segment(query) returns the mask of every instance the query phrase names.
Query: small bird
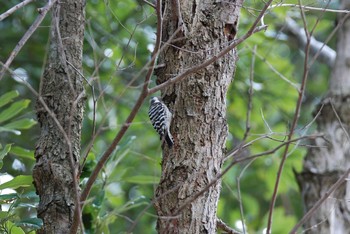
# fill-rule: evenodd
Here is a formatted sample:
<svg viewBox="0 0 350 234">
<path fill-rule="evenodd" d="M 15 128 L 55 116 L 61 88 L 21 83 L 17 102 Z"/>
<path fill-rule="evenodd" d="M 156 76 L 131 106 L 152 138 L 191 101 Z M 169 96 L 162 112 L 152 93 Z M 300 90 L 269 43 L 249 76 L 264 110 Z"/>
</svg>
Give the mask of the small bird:
<svg viewBox="0 0 350 234">
<path fill-rule="evenodd" d="M 160 135 L 160 139 L 163 141 L 165 140 L 170 148 L 172 147 L 174 143 L 173 138 L 170 132 L 170 126 L 172 118 L 172 115 L 167 106 L 157 97 L 153 97 L 150 101 L 150 105 L 148 113 L 149 117 L 154 128 L 158 133 Z"/>
</svg>

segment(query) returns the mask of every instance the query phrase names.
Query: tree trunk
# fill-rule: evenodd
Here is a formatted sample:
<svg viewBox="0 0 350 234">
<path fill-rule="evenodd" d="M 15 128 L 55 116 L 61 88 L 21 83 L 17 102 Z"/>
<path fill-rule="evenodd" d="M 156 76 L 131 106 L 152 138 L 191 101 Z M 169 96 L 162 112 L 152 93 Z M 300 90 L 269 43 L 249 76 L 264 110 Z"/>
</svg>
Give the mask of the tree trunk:
<svg viewBox="0 0 350 234">
<path fill-rule="evenodd" d="M 74 187 L 78 183 L 76 173 L 71 168 L 78 169 L 80 153 L 80 139 L 83 114 L 83 105 L 84 91 L 82 78 L 77 71 L 82 71 L 82 57 L 85 15 L 84 11 L 85 1 L 59 0 L 52 9 L 52 20 L 50 32 L 50 45 L 48 57 L 40 87 L 40 95 L 37 102 L 36 110 L 41 129 L 41 133 L 37 143 L 35 152 L 36 162 L 33 172 L 34 183 L 40 199 L 38 207 L 38 215 L 43 221 L 43 228 L 38 232 L 47 234 L 54 233 L 68 233 L 72 223 L 75 206 L 76 195 Z"/>
<path fill-rule="evenodd" d="M 324 105 L 317 120 L 318 131 L 324 134 L 326 140 L 317 139 L 312 143 L 318 147 L 310 148 L 305 159 L 303 172 L 298 176 L 298 180 L 301 187 L 306 210 L 309 210 L 315 203 L 345 172 L 350 166 L 350 141 L 349 137 L 350 121 L 350 81 L 349 77 L 350 71 L 350 21 L 348 17 L 338 31 L 337 56 L 330 80 L 329 91 L 327 95 L 318 107 L 317 113 L 322 105 Z M 347 180 L 338 190 L 333 193 L 311 217 L 305 225 L 308 233 L 323 233 L 328 234 L 335 233 L 350 233 L 350 207 L 349 203 L 350 193 L 350 185 Z M 348 4 L 342 9 L 349 9 L 350 5 L 349 1 L 343 0 L 343 4 Z M 343 13 L 339 18 L 338 22 L 342 22 L 344 15 Z"/>
<path fill-rule="evenodd" d="M 236 58 L 235 51 L 231 52 L 211 65 L 199 71 L 182 81 L 163 90 L 162 95 L 164 101 L 172 112 L 173 116 L 171 131 L 174 137 L 175 145 L 170 149 L 164 145 L 163 153 L 161 181 L 156 190 L 155 208 L 159 217 L 157 227 L 159 233 L 192 233 L 216 233 L 216 211 L 220 193 L 221 181 L 219 180 L 202 194 L 192 201 L 193 197 L 215 179 L 221 170 L 223 155 L 225 151 L 225 143 L 228 131 L 226 120 L 226 93 L 233 76 Z M 211 58 L 227 45 L 229 40 L 232 40 L 236 33 L 242 0 L 234 1 L 186 1 L 168 0 L 163 2 L 163 30 L 162 41 L 167 42 L 180 27 L 171 44 L 175 46 L 167 46 L 160 55 L 158 63 L 163 66 L 156 71 L 157 83 L 161 83 L 193 66 Z"/>
</svg>

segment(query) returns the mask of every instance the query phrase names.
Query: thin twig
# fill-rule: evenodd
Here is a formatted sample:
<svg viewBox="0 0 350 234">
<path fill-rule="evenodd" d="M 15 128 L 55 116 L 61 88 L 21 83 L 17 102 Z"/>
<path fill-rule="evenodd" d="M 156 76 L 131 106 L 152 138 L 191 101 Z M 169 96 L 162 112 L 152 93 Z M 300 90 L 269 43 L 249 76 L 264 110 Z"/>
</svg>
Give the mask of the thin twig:
<svg viewBox="0 0 350 234">
<path fill-rule="evenodd" d="M 318 61 L 326 64 L 330 67 L 333 67 L 336 56 L 336 51 L 327 45 L 327 44 L 331 38 L 333 38 L 334 33 L 334 29 L 333 28 L 333 33 L 329 34 L 327 38 L 324 42 L 318 41 L 315 37 L 311 37 L 310 44 L 310 55 L 316 56 Z M 302 51 L 305 47 L 306 37 L 303 29 L 301 29 L 299 25 L 291 18 L 287 16 L 285 20 L 285 23 L 281 29 L 281 32 L 287 34 L 290 39 L 293 38 L 297 41 L 298 47 L 302 49 Z M 317 59 L 313 57 L 314 61 Z M 310 65 L 312 64 L 310 61 Z"/>
<path fill-rule="evenodd" d="M 67 134 L 62 126 L 59 122 L 54 112 L 52 112 L 43 99 L 35 90 L 31 85 L 20 77 L 17 79 L 21 79 L 23 84 L 38 98 L 38 100 L 42 105 L 52 119 L 53 119 L 64 138 L 66 144 L 67 144 L 69 152 L 70 164 L 71 169 L 72 167 L 72 172 L 73 176 L 72 177 L 73 181 L 73 185 L 75 190 L 76 198 L 75 196 L 76 202 L 76 206 L 79 206 L 78 191 L 78 186 L 76 180 L 76 171 L 74 168 L 73 153 L 71 144 L 70 139 L 70 131 L 71 133 L 70 129 Z M 72 109 L 76 106 L 77 102 L 83 97 L 83 93 L 82 92 L 74 102 Z M 6 69 L 10 74 L 15 75 L 10 69 Z M 79 208 L 74 211 L 80 214 L 80 206 Z M 78 222 L 81 224 L 82 226 L 82 222 Z M 68 125 L 71 126 L 71 124 Z"/>
<path fill-rule="evenodd" d="M 242 228 L 244 234 L 246 233 L 245 226 L 244 212 L 242 199 L 241 194 L 240 181 L 244 173 L 249 166 L 253 163 L 255 159 L 254 159 L 250 161 L 249 161 L 245 167 L 244 165 L 244 167 L 237 178 L 236 177 L 237 187 L 237 193 L 239 204 L 241 220 Z"/>
<path fill-rule="evenodd" d="M 53 19 L 52 23 L 54 28 L 53 29 L 55 32 L 58 46 L 57 51 L 58 49 L 58 55 L 60 62 L 63 67 L 68 80 L 70 90 L 75 98 L 75 101 L 73 102 L 71 107 L 68 125 L 68 129 L 67 133 L 68 139 L 71 139 L 72 128 L 73 117 L 74 119 L 73 113 L 75 113 L 78 102 L 84 98 L 85 93 L 84 91 L 79 94 L 77 94 L 75 89 L 74 89 L 71 77 L 68 66 L 68 60 L 65 51 L 65 46 L 62 40 L 59 22 L 60 21 L 60 17 L 61 7 L 58 3 L 54 9 Z M 79 170 L 76 165 L 79 165 L 79 161 L 80 160 L 74 158 L 73 153 L 71 142 L 67 143 L 69 151 L 69 161 L 71 169 L 73 181 L 73 187 L 75 195 L 74 200 L 75 198 L 75 206 L 74 215 L 73 219 L 72 226 L 79 225 L 83 234 L 84 230 L 82 219 L 80 203 L 79 188 L 77 181 Z M 75 160 L 78 160 L 76 163 Z"/>
<path fill-rule="evenodd" d="M 14 6 L 2 14 L 0 16 L 0 21 L 4 20 L 7 17 L 13 13 L 17 10 L 32 2 L 33 1 L 35 0 L 24 0 L 24 1 Z"/>
<path fill-rule="evenodd" d="M 46 103 L 38 93 L 27 81 L 20 77 L 16 76 L 17 75 L 10 69 L 6 68 L 6 70 L 13 76 L 15 76 L 19 79 L 20 79 L 23 84 L 37 97 L 39 102 L 43 105 L 44 109 L 48 112 L 49 116 L 53 119 L 58 128 L 63 135 L 67 143 L 68 141 L 69 143 L 69 139 L 62 125 L 61 125 L 56 117 L 56 114 L 52 111 L 50 109 L 47 105 Z M 0 65 L 4 65 L 1 63 L 0 61 Z"/>
<path fill-rule="evenodd" d="M 336 26 L 328 36 L 325 41 L 321 48 L 319 50 L 314 56 L 310 62 L 309 61 L 309 66 L 312 66 L 313 64 L 321 53 L 322 50 L 334 36 L 335 33 L 339 30 L 340 26 L 344 24 L 345 20 L 347 20 L 350 16 L 350 12 L 349 12 L 341 18 Z"/>
<path fill-rule="evenodd" d="M 84 233 L 84 229 L 83 225 L 81 212 L 79 190 L 79 186 L 77 182 L 78 178 L 79 168 L 76 166 L 79 165 L 79 162 L 76 158 L 77 162 L 74 162 L 74 158 L 73 153 L 71 142 L 70 142 L 66 145 L 68 145 L 69 153 L 69 161 L 72 173 L 73 185 L 73 187 L 75 195 L 74 199 L 75 201 L 75 208 L 74 213 L 75 213 L 74 217 L 78 217 L 77 221 L 73 219 L 73 221 L 72 225 L 74 225 L 74 222 L 78 222 L 76 225 L 80 226 L 82 233 Z M 73 103 L 71 107 L 69 121 L 68 127 L 69 126 L 68 132 L 67 134 L 69 139 L 71 139 L 71 134 L 72 130 L 71 129 L 73 118 L 74 118 L 73 113 L 75 113 L 79 101 L 84 98 L 85 92 L 81 92 Z"/>
<path fill-rule="evenodd" d="M 0 81 L 4 75 L 6 71 L 10 66 L 12 62 L 27 41 L 36 30 L 39 26 L 45 17 L 48 12 L 55 3 L 58 0 L 52 0 L 47 3 L 47 5 L 42 8 L 38 8 L 39 14 L 39 15 L 24 35 L 18 43 L 11 53 L 9 57 L 3 66 L 0 72 Z"/>
<path fill-rule="evenodd" d="M 91 190 L 92 186 L 101 170 L 111 154 L 124 135 L 133 120 L 138 112 L 142 104 L 149 93 L 148 91 L 148 87 L 151 76 L 152 75 L 156 59 L 158 56 L 161 44 L 162 26 L 161 1 L 157 1 L 157 36 L 155 46 L 155 48 L 153 52 L 149 69 L 146 75 L 144 84 L 143 89 L 131 112 L 123 125 L 111 144 L 107 149 L 98 162 L 94 170 L 88 180 L 86 186 L 83 191 L 81 195 L 81 205 L 83 206 Z"/>
<path fill-rule="evenodd" d="M 89 86 L 91 90 L 92 94 L 93 104 L 93 118 L 92 127 L 93 125 L 92 132 L 92 136 L 95 136 L 96 132 L 96 104 L 97 102 L 94 89 L 94 86 L 90 84 L 90 83 L 86 78 L 78 69 L 74 67 L 74 65 L 67 60 L 66 62 L 82 77 Z M 81 155 L 83 155 L 82 163 L 80 164 L 80 168 L 77 175 L 79 178 L 81 174 L 87 158 L 89 152 L 92 147 L 93 144 L 91 144 L 86 153 Z"/>
<path fill-rule="evenodd" d="M 81 205 L 83 206 L 91 190 L 92 186 L 96 179 L 101 169 L 129 127 L 131 123 L 135 117 L 142 104 L 147 96 L 155 92 L 183 79 L 192 73 L 197 71 L 209 65 L 215 61 L 219 58 L 223 56 L 257 31 L 257 25 L 269 5 L 274 0 L 269 0 L 256 20 L 246 34 L 242 37 L 232 43 L 226 48 L 216 56 L 199 65 L 192 68 L 182 73 L 178 76 L 167 81 L 151 89 L 148 89 L 149 82 L 152 74 L 156 58 L 159 52 L 161 40 L 162 21 L 161 6 L 161 1 L 157 1 L 157 32 L 156 45 L 152 56 L 151 63 L 150 67 L 147 73 L 142 91 L 131 112 L 123 125 L 111 144 L 107 149 L 98 162 L 87 183 L 86 186 L 81 195 Z M 264 27 L 259 27 L 259 30 L 266 28 Z"/>
<path fill-rule="evenodd" d="M 254 89 L 253 88 L 254 75 L 255 59 L 256 54 L 257 46 L 255 45 L 253 50 L 251 66 L 250 71 L 250 75 L 249 82 L 250 84 L 248 92 L 248 101 L 246 119 L 246 128 L 242 141 L 245 142 L 249 134 L 251 127 L 250 123 L 251 117 L 252 105 Z"/>
<path fill-rule="evenodd" d="M 273 132 L 267 121 L 264 116 L 263 110 L 261 109 L 260 108 L 261 117 L 265 125 L 268 129 L 270 134 Z"/>
<path fill-rule="evenodd" d="M 146 0 L 141 0 L 144 2 L 148 5 L 155 9 L 156 7 L 154 4 Z"/>
<path fill-rule="evenodd" d="M 74 67 L 74 65 L 67 60 L 66 62 L 83 78 L 90 88 L 92 93 L 93 103 L 93 113 L 97 112 L 96 111 L 96 104 L 97 102 L 95 93 L 94 88 L 94 87 L 87 79 L 78 69 Z M 96 117 L 94 113 L 93 118 L 93 124 L 92 135 L 94 135 L 96 131 Z"/>
<path fill-rule="evenodd" d="M 336 13 L 350 13 L 350 11 L 348 10 L 329 9 L 327 9 L 324 7 L 321 8 L 315 7 L 306 6 L 299 3 L 300 4 L 284 4 L 280 3 L 280 4 L 271 5 L 268 9 L 269 10 L 271 10 L 278 7 L 291 7 L 289 8 L 295 7 L 301 9 L 303 9 L 317 11 L 331 12 Z M 264 26 L 264 17 L 261 18 L 261 22 Z"/>
<path fill-rule="evenodd" d="M 155 65 L 156 58 L 157 58 L 159 53 L 164 47 L 160 48 L 161 44 L 161 39 L 162 21 L 161 10 L 158 11 L 157 7 L 157 15 L 158 19 L 157 28 L 157 36 L 154 50 L 151 59 L 148 63 L 147 67 L 148 69 L 145 80 L 143 84 L 143 89 L 139 97 L 127 118 L 121 128 L 112 142 L 105 152 L 101 157 L 100 161 L 98 162 L 87 183 L 85 188 L 82 193 L 81 198 L 81 205 L 83 206 L 86 199 L 91 190 L 92 186 L 98 175 L 103 166 L 116 146 L 120 141 L 131 124 L 137 113 L 147 96 L 151 94 L 148 88 L 150 81 L 151 76 L 152 76 Z M 174 36 L 175 36 L 179 29 L 175 31 L 172 37 L 169 38 L 169 40 L 172 40 Z"/>
<path fill-rule="evenodd" d="M 220 173 L 209 183 L 200 191 L 184 202 L 174 213 L 174 215 L 177 215 L 181 211 L 205 192 L 212 186 L 228 172 L 232 167 L 238 163 L 245 161 L 254 159 L 263 156 L 272 154 L 279 150 L 281 148 L 292 143 L 293 142 L 297 142 L 303 139 L 313 138 L 323 136 L 322 134 L 320 134 L 316 135 L 304 136 L 293 139 L 291 139 L 281 144 L 275 148 L 270 150 L 247 157 L 236 155 L 237 157 Z M 237 153 L 241 153 L 243 151 L 236 151 Z"/>
<path fill-rule="evenodd" d="M 347 138 L 350 143 L 350 137 L 347 129 L 346 128 L 348 127 L 344 126 L 344 125 L 334 106 L 332 99 L 330 99 L 329 102 L 333 111 L 340 126 Z"/>
<path fill-rule="evenodd" d="M 105 114 L 100 122 L 101 122 L 101 126 L 96 132 L 96 111 L 97 101 L 94 93 L 94 86 L 93 86 L 87 81 L 90 86 L 91 86 L 93 95 L 93 132 L 92 137 L 87 145 L 86 149 L 84 151 L 82 158 L 83 158 L 82 162 L 80 166 L 80 173 L 82 172 L 85 162 L 89 153 L 92 148 L 96 138 L 102 130 L 102 127 L 106 120 L 108 115 L 111 110 L 111 108 L 106 110 Z M 106 57 L 104 58 L 98 63 L 96 54 L 94 48 L 93 48 L 94 56 L 95 68 L 91 76 L 92 77 L 93 77 L 97 74 L 99 77 L 98 72 L 100 67 L 104 61 L 105 61 Z M 99 87 L 100 93 L 99 97 L 97 99 L 101 98 L 102 102 L 102 104 L 105 108 L 104 96 L 103 95 L 105 92 L 100 83 L 101 82 L 97 82 Z M 139 24 L 139 22 L 135 27 L 133 31 L 125 48 L 126 49 L 131 41 L 131 39 L 133 36 Z M 120 94 L 117 99 L 119 99 L 127 89 L 126 87 Z M 91 44 L 96 44 L 93 39 L 93 36 L 91 36 L 92 43 Z M 108 85 L 111 81 L 113 76 L 112 75 L 108 82 Z M 88 25 L 89 30 L 91 30 L 90 23 L 86 24 Z M 118 69 L 121 62 L 121 59 L 117 66 L 117 70 Z M 131 85 L 131 84 L 134 80 L 133 81 L 128 83 L 127 86 Z M 124 57 L 124 53 L 123 52 L 122 57 Z M 144 69 L 143 67 L 142 72 Z M 84 79 L 86 79 L 85 76 Z M 93 45 L 91 46 L 94 47 Z"/>
<path fill-rule="evenodd" d="M 268 7 L 272 2 L 274 0 L 269 0 L 264 6 L 260 13 L 248 31 L 241 37 L 235 40 L 231 43 L 229 45 L 216 55 L 200 64 L 192 67 L 172 78 L 170 78 L 165 82 L 157 86 L 156 86 L 149 90 L 149 93 L 152 94 L 160 90 L 161 90 L 170 85 L 180 81 L 187 77 L 191 74 L 196 72 L 208 66 L 214 62 L 228 53 L 238 45 L 240 44 L 248 38 L 255 33 L 266 29 L 267 25 L 264 25 L 257 27 L 261 19 L 265 13 Z"/>
<path fill-rule="evenodd" d="M 248 92 L 248 101 L 246 119 L 246 127 L 242 142 L 239 147 L 242 148 L 244 145 L 244 143 L 247 139 L 251 128 L 250 124 L 252 107 L 253 95 L 254 90 L 253 89 L 254 71 L 255 63 L 255 59 L 257 47 L 255 44 L 253 51 L 250 71 L 250 75 L 249 82 L 250 84 Z M 239 204 L 243 233 L 245 234 L 246 232 L 245 228 L 244 215 L 242 200 L 240 186 L 240 180 L 242 176 L 246 169 L 250 166 L 253 161 L 252 159 L 243 169 L 240 174 L 237 178 L 236 180 L 237 184 L 237 192 Z"/>
<path fill-rule="evenodd" d="M 336 190 L 345 182 L 348 177 L 350 173 L 350 167 L 337 181 L 337 182 L 333 184 L 329 190 L 317 201 L 314 205 L 303 217 L 292 229 L 289 233 L 291 234 L 295 234 L 300 227 L 306 222 L 306 220 L 310 218 L 322 204 L 325 200 L 327 200 L 330 195 Z"/>
<path fill-rule="evenodd" d="M 315 23 L 314 24 L 311 30 L 310 31 L 310 35 L 313 35 L 316 28 L 321 19 L 322 17 L 323 19 L 323 17 L 326 12 L 326 10 L 329 5 L 331 1 L 332 0 L 328 0 L 327 4 L 326 5 L 323 9 L 321 13 L 318 16 Z"/>
<path fill-rule="evenodd" d="M 217 217 L 217 221 L 216 223 L 218 228 L 219 228 L 224 231 L 228 234 L 240 234 L 242 233 L 238 231 L 233 229 L 233 228 L 230 227 L 220 219 L 218 218 Z"/>
<path fill-rule="evenodd" d="M 264 57 L 258 53 L 256 53 L 256 56 L 260 58 L 272 71 L 273 72 L 280 78 L 284 81 L 291 85 L 295 90 L 299 90 L 299 86 L 291 81 L 280 72 L 269 62 Z"/>
<path fill-rule="evenodd" d="M 304 5 L 294 4 L 275 4 L 270 6 L 269 9 L 277 8 L 278 7 L 291 7 L 300 8 L 308 10 L 319 11 L 329 12 L 338 13 L 350 13 L 350 11 L 348 10 L 331 9 L 323 7 L 313 7 Z M 328 7 L 328 4 L 327 5 Z"/>
<path fill-rule="evenodd" d="M 247 143 L 243 142 L 241 142 L 239 146 L 235 147 L 235 148 L 230 150 L 226 155 L 223 160 L 223 162 L 227 161 L 230 157 L 231 158 L 236 155 L 241 153 L 242 150 L 249 147 L 250 146 L 255 142 L 264 138 L 268 138 L 270 134 L 264 134 L 264 135 L 257 137 L 259 138 L 254 139 Z"/>
<path fill-rule="evenodd" d="M 66 75 L 67 75 L 67 79 L 69 84 L 70 91 L 71 91 L 74 97 L 75 97 L 79 96 L 77 95 L 73 86 L 72 82 L 67 63 L 66 61 L 68 61 L 65 51 L 65 47 L 63 44 L 63 43 L 60 30 L 60 20 L 59 16 L 60 17 L 61 6 L 62 5 L 58 4 L 57 5 L 54 9 L 53 19 L 52 23 L 54 27 L 55 33 L 56 31 L 55 39 L 57 40 L 58 48 L 57 48 L 59 60 L 60 60 L 61 64 L 62 65 Z"/>
<path fill-rule="evenodd" d="M 321 107 L 319 109 L 313 119 L 300 130 L 304 130 L 304 128 L 306 132 L 310 127 L 318 118 L 321 113 L 321 112 L 324 107 L 324 103 L 322 103 Z"/>
<path fill-rule="evenodd" d="M 348 178 L 350 172 L 349 168 L 337 181 L 336 183 L 332 185 L 330 189 L 325 193 L 303 217 L 292 229 L 289 234 L 293 234 L 297 232 L 298 228 L 300 228 L 306 221 L 308 219 L 312 216 L 323 203 L 324 201 L 328 199 L 330 195 L 344 183 Z M 331 99 L 330 98 L 329 102 L 337 120 L 348 140 L 350 141 L 350 137 L 338 114 L 333 104 Z"/>
<path fill-rule="evenodd" d="M 174 187 L 168 190 L 164 193 L 157 197 L 156 197 L 140 212 L 136 218 L 132 223 L 132 224 L 129 229 L 128 229 L 126 233 L 132 233 L 137 224 L 139 220 L 146 212 L 149 209 L 158 201 L 162 198 L 169 194 L 174 192 L 180 188 L 181 184 L 179 184 Z"/>
<path fill-rule="evenodd" d="M 304 69 L 303 74 L 302 81 L 297 102 L 292 124 L 288 135 L 287 142 L 289 142 L 292 138 L 296 128 L 299 119 L 302 102 L 304 96 L 304 92 L 308 75 L 309 70 L 308 61 L 309 54 L 310 38 L 311 36 L 307 29 L 305 15 L 303 9 L 304 8 L 300 8 L 303 21 L 304 25 L 305 32 L 307 39 L 305 49 Z M 277 198 L 278 190 L 283 170 L 286 160 L 287 160 L 290 143 L 286 144 L 278 170 L 274 188 L 270 204 L 267 225 L 266 233 L 270 233 L 272 225 L 272 218 L 276 200 Z"/>
</svg>

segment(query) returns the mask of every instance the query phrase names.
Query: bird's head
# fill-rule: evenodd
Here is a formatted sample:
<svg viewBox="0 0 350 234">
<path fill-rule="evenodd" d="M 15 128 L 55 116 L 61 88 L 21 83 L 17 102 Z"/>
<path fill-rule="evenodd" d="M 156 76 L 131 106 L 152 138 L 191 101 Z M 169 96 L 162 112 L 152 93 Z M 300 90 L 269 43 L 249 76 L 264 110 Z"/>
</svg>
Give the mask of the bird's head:
<svg viewBox="0 0 350 234">
<path fill-rule="evenodd" d="M 151 105 L 155 103 L 160 102 L 159 98 L 157 97 L 153 97 L 152 99 L 151 97 L 150 103 Z"/>
</svg>

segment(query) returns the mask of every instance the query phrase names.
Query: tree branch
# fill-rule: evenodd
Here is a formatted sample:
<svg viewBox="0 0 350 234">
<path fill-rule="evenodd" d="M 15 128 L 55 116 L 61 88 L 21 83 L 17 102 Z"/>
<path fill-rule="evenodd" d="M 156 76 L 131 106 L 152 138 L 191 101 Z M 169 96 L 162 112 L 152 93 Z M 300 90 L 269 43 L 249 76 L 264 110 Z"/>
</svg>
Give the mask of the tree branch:
<svg viewBox="0 0 350 234">
<path fill-rule="evenodd" d="M 2 14 L 0 16 L 0 21 L 4 20 L 6 18 L 17 10 L 34 1 L 35 0 L 24 0 L 24 1 L 14 6 Z"/>
<path fill-rule="evenodd" d="M 325 200 L 327 200 L 329 196 L 345 182 L 350 173 L 350 169 L 348 169 L 338 180 L 335 184 L 333 184 L 329 190 L 315 203 L 313 207 L 309 210 L 308 211 L 298 223 L 294 226 L 290 232 L 290 234 L 293 234 L 297 232 L 298 228 L 300 228 L 305 222 L 308 219 L 312 216 Z"/>
<path fill-rule="evenodd" d="M 225 48 L 219 53 L 211 58 L 198 65 L 192 67 L 172 78 L 170 78 L 165 82 L 150 89 L 149 92 L 151 94 L 163 89 L 168 86 L 175 83 L 180 81 L 192 74 L 208 66 L 213 63 L 217 60 L 225 55 L 248 38 L 253 34 L 260 31 L 264 30 L 268 27 L 265 25 L 261 25 L 263 26 L 256 27 L 257 24 L 260 20 L 260 15 L 257 19 L 256 24 L 254 23 L 245 35 L 238 39 L 233 41 L 230 45 Z M 268 1 L 272 3 L 272 0 Z"/>
<path fill-rule="evenodd" d="M 310 44 L 312 33 L 309 32 L 306 26 L 306 21 L 304 12 L 302 7 L 300 8 L 301 14 L 302 19 L 303 19 L 305 35 L 306 36 L 305 53 L 303 75 L 300 89 L 298 93 L 299 94 L 295 110 L 293 119 L 287 139 L 287 142 L 291 140 L 294 134 L 300 115 L 301 107 L 305 89 L 306 87 L 306 83 L 308 76 L 309 68 L 308 63 Z M 277 197 L 279 185 L 283 171 L 284 166 L 287 159 L 290 143 L 286 144 L 278 170 L 273 192 L 270 204 L 268 217 L 266 233 L 270 233 L 272 225 L 272 218 L 275 204 Z"/>
<path fill-rule="evenodd" d="M 304 5 L 294 4 L 274 4 L 276 5 L 272 5 L 267 9 L 271 9 L 279 7 L 290 7 L 301 8 L 306 10 L 321 11 L 327 12 L 340 13 L 350 13 L 350 11 L 349 10 L 345 10 L 331 9 L 319 7 L 313 7 Z"/>
<path fill-rule="evenodd" d="M 123 125 L 121 129 L 116 136 L 113 141 L 102 156 L 88 180 L 86 186 L 83 191 L 81 195 L 80 201 L 82 208 L 91 190 L 92 186 L 96 179 L 99 173 L 117 145 L 120 141 L 129 127 L 139 110 L 145 99 L 149 95 L 148 88 L 149 82 L 153 73 L 155 62 L 158 56 L 160 48 L 161 43 L 162 27 L 161 1 L 159 0 L 157 3 L 157 9 L 156 7 L 157 15 L 157 36 L 154 50 L 152 56 L 150 66 L 146 75 L 144 85 L 142 91 L 131 112 Z M 71 227 L 71 233 L 76 233 L 78 226 L 76 225 Z M 78 219 L 75 214 L 74 219 Z"/>
<path fill-rule="evenodd" d="M 276 151 L 285 146 L 287 146 L 294 142 L 300 141 L 300 140 L 309 138 L 313 138 L 323 136 L 321 135 L 311 135 L 309 136 L 304 136 L 297 138 L 293 139 L 289 139 L 285 142 L 282 143 L 274 149 L 260 153 L 252 155 L 248 157 L 241 156 L 241 158 L 239 155 L 245 147 L 248 147 L 252 143 L 248 143 L 244 145 L 237 150 L 234 151 L 225 157 L 226 158 L 234 156 L 237 156 L 230 164 L 209 183 L 200 191 L 193 196 L 189 199 L 187 200 L 175 211 L 173 213 L 174 216 L 178 215 L 180 211 L 195 200 L 200 196 L 212 186 L 228 172 L 232 167 L 238 163 L 245 161 L 254 159 L 262 156 L 269 155 L 276 152 Z"/>
<path fill-rule="evenodd" d="M 162 16 L 161 11 L 161 1 L 157 1 L 157 5 L 156 9 L 157 13 L 157 33 L 156 44 L 155 49 L 152 56 L 150 67 L 145 78 L 143 89 L 137 101 L 128 117 L 123 125 L 121 129 L 116 136 L 111 144 L 102 156 L 91 175 L 81 195 L 81 206 L 83 206 L 91 190 L 92 186 L 96 179 L 103 166 L 115 148 L 122 138 L 132 122 L 145 99 L 149 95 L 170 85 L 183 79 L 189 75 L 209 65 L 218 59 L 226 54 L 249 37 L 254 33 L 258 31 L 262 30 L 266 28 L 266 26 L 256 27 L 264 13 L 273 0 L 269 0 L 263 8 L 256 20 L 246 34 L 242 37 L 234 41 L 217 55 L 201 64 L 198 65 L 182 73 L 176 77 L 169 80 L 151 89 L 148 89 L 149 82 L 153 71 L 156 58 L 159 52 L 161 41 Z M 77 231 L 77 226 L 71 228 L 71 233 L 73 233 L 75 228 Z"/>
<path fill-rule="evenodd" d="M 224 231 L 228 234 L 240 234 L 242 233 L 238 231 L 233 229 L 233 228 L 230 227 L 220 219 L 218 217 L 217 220 L 217 228 L 219 228 Z"/>
<path fill-rule="evenodd" d="M 329 67 L 333 67 L 335 61 L 336 55 L 336 51 L 331 48 L 324 43 L 316 40 L 313 36 L 310 39 L 310 55 L 315 56 L 318 52 L 319 54 L 317 58 L 320 62 L 327 64 Z M 297 41 L 298 47 L 303 50 L 305 49 L 307 39 L 305 33 L 304 29 L 299 27 L 299 26 L 292 18 L 288 17 L 286 17 L 286 21 L 282 28 L 281 26 L 281 31 Z"/>
<path fill-rule="evenodd" d="M 48 12 L 52 7 L 56 1 L 57 0 L 52 0 L 47 3 L 47 5 L 42 8 L 38 8 L 39 15 L 24 35 L 18 43 L 11 53 L 9 57 L 3 66 L 0 72 L 0 81 L 14 59 L 25 44 L 27 41 L 36 30 L 39 26 L 45 17 Z"/>
</svg>

